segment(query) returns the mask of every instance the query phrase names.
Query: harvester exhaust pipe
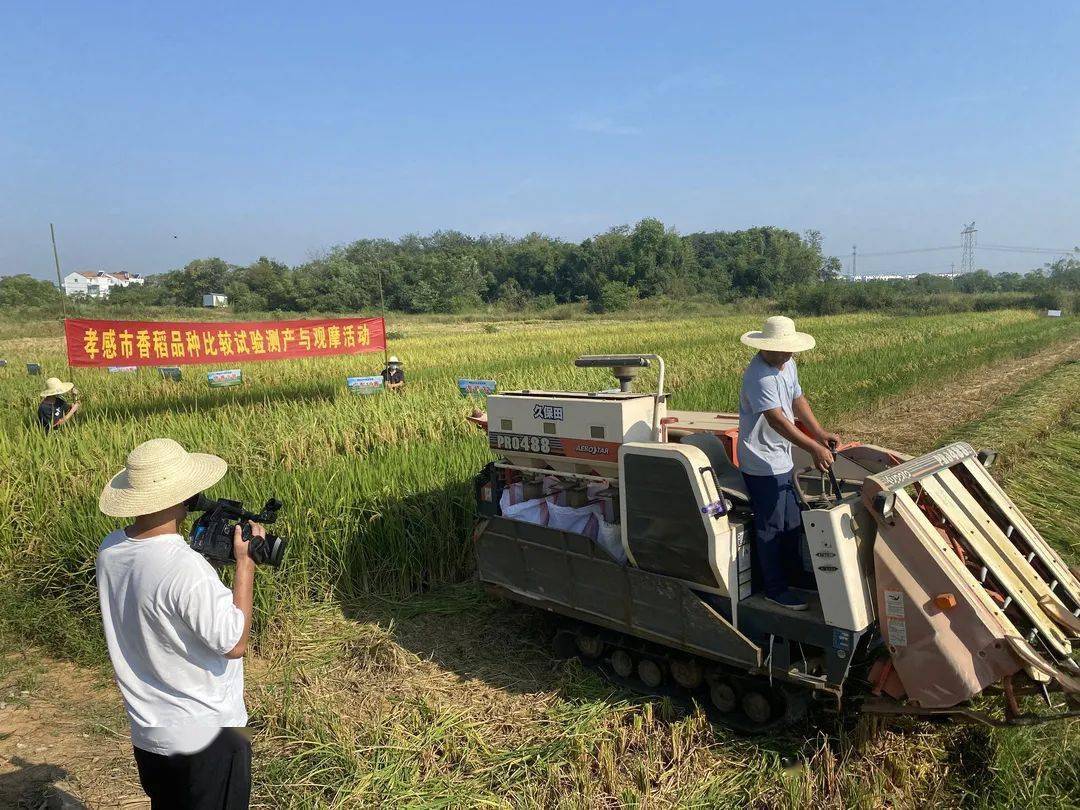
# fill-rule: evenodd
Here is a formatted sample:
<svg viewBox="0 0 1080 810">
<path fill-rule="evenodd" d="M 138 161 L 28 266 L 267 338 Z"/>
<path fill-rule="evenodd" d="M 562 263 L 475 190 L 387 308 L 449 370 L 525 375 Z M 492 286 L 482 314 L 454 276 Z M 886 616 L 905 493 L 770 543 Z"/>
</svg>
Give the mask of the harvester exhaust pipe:
<svg viewBox="0 0 1080 810">
<path fill-rule="evenodd" d="M 635 367 L 623 366 L 613 367 L 614 376 L 619 380 L 621 392 L 626 393 L 631 392 L 632 383 L 639 373 L 639 369 Z"/>
<path fill-rule="evenodd" d="M 586 368 L 611 368 L 615 377 L 619 380 L 621 393 L 630 393 L 633 380 L 640 374 L 640 369 L 650 367 L 653 360 L 658 363 L 659 373 L 657 391 L 654 395 L 654 402 L 652 432 L 654 441 L 660 441 L 659 405 L 664 401 L 665 364 L 661 356 L 654 354 L 645 354 L 641 355 L 601 355 L 581 356 L 574 361 L 575 366 Z"/>
</svg>

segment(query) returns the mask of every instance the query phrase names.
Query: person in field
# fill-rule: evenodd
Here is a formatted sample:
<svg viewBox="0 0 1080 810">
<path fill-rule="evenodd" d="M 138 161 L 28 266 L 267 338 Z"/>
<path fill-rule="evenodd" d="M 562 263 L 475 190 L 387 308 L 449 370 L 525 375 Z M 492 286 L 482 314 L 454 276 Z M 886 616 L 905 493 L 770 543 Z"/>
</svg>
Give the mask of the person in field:
<svg viewBox="0 0 1080 810">
<path fill-rule="evenodd" d="M 77 399 L 78 392 L 73 383 L 62 381 L 55 377 L 51 377 L 46 380 L 46 387 L 39 395 L 41 399 L 37 413 L 37 420 L 46 433 L 69 422 L 80 408 Z"/>
<path fill-rule="evenodd" d="M 153 439 L 137 446 L 127 457 L 126 467 L 110 480 L 99 496 L 99 508 L 106 516 L 132 519 L 130 524 L 107 535 L 97 551 L 96 570 L 100 604 L 109 655 L 130 722 L 132 743 L 141 783 L 154 809 L 223 810 L 248 807 L 251 782 L 251 744 L 245 733 L 247 714 L 243 696 L 243 658 L 249 641 L 255 564 L 238 527 L 232 540 L 236 566 L 232 591 L 221 582 L 211 564 L 187 545 L 181 533 L 188 499 L 221 480 L 228 464 L 214 455 L 190 453 L 172 439 Z M 252 523 L 252 535 L 265 536 L 265 529 Z"/>
<path fill-rule="evenodd" d="M 776 604 L 797 611 L 807 610 L 807 602 L 790 587 L 800 573 L 801 516 L 793 481 L 792 444 L 808 452 L 819 469 L 826 470 L 834 461 L 832 447 L 839 443 L 839 436 L 821 428 L 801 387 L 793 354 L 814 348 L 815 340 L 810 334 L 797 332 L 791 318 L 774 315 L 766 320 L 762 330 L 746 332 L 741 338 L 742 343 L 758 350 L 743 374 L 739 405 L 738 463 L 748 490 L 754 515 L 755 547 L 762 574 L 765 597 Z M 795 425 L 797 418 L 806 429 L 806 434 Z"/>
<path fill-rule="evenodd" d="M 386 388 L 392 390 L 402 390 L 405 383 L 405 379 L 403 365 L 397 356 L 391 355 L 381 373 Z"/>
</svg>

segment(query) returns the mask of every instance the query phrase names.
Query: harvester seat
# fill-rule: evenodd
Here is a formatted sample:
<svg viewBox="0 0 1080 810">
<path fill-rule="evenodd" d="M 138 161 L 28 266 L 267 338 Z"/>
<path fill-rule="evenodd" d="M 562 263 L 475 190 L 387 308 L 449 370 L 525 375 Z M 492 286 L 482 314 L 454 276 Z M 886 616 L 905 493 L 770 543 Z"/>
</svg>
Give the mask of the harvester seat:
<svg viewBox="0 0 1080 810">
<path fill-rule="evenodd" d="M 707 457 L 715 473 L 721 489 L 728 495 L 740 500 L 745 503 L 749 503 L 749 494 L 742 475 L 731 461 L 721 440 L 715 435 L 711 433 L 695 433 L 681 438 L 681 443 L 691 445 L 703 451 Z"/>
</svg>

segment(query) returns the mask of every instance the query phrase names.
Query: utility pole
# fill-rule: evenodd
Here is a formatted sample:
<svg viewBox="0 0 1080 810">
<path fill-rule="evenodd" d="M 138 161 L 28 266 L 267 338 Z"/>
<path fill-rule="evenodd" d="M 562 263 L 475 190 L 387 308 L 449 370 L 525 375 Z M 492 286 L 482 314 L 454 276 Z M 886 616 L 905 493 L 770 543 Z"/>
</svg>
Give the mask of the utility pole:
<svg viewBox="0 0 1080 810">
<path fill-rule="evenodd" d="M 62 280 L 55 235 L 55 229 L 53 223 L 50 223 L 50 228 L 55 265 L 58 283 L 58 287 L 61 297 L 62 310 L 64 319 L 67 319 L 66 304 L 66 296 Z"/>
<path fill-rule="evenodd" d="M 383 271 L 381 264 L 378 267 L 379 281 L 380 303 L 382 311 L 382 316 L 384 332 L 383 340 L 384 344 L 384 367 L 388 366 L 388 340 L 386 332 L 386 307 L 384 294 Z"/>
<path fill-rule="evenodd" d="M 975 251 L 977 230 L 976 230 L 974 221 L 964 226 L 961 232 L 962 240 L 961 274 L 975 272 Z"/>
<path fill-rule="evenodd" d="M 855 244 L 852 247 L 851 272 L 851 280 L 856 282 L 857 260 L 857 248 Z"/>
</svg>

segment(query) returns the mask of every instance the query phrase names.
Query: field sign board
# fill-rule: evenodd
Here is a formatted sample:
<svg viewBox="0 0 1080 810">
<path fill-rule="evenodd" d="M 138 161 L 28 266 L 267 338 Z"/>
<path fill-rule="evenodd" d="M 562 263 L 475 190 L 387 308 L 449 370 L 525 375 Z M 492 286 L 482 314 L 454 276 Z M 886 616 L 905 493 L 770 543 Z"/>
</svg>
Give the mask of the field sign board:
<svg viewBox="0 0 1080 810">
<path fill-rule="evenodd" d="M 1063 311 L 1056 309 L 1050 309 L 1046 311 L 1048 317 L 1061 317 Z"/>
<path fill-rule="evenodd" d="M 459 390 L 462 396 L 479 395 L 488 395 L 496 393 L 497 384 L 495 380 L 470 379 L 457 379 Z"/>
<path fill-rule="evenodd" d="M 369 376 L 347 377 L 347 386 L 350 392 L 356 394 L 365 395 L 376 394 L 382 392 L 384 381 L 381 375 Z"/>
<path fill-rule="evenodd" d="M 136 372 L 138 368 L 137 366 L 110 366 L 107 370 L 111 373 L 129 373 Z"/>
<path fill-rule="evenodd" d="M 242 383 L 242 371 L 238 369 L 222 370 L 207 373 L 208 383 L 211 388 L 217 388 L 234 386 Z"/>
<path fill-rule="evenodd" d="M 40 364 L 36 363 L 27 363 L 26 366 L 28 374 L 34 376 L 40 375 L 41 369 Z"/>
<path fill-rule="evenodd" d="M 65 336 L 69 365 L 105 367 L 119 364 L 144 366 L 218 364 L 257 360 L 273 360 L 344 355 L 383 351 L 385 347 L 385 324 L 382 318 L 325 318 L 251 322 L 229 321 L 207 322 L 122 321 L 116 320 L 65 319 Z"/>
<path fill-rule="evenodd" d="M 179 367 L 161 367 L 159 370 L 162 379 L 177 382 L 181 381 L 182 377 L 181 371 Z"/>
</svg>

